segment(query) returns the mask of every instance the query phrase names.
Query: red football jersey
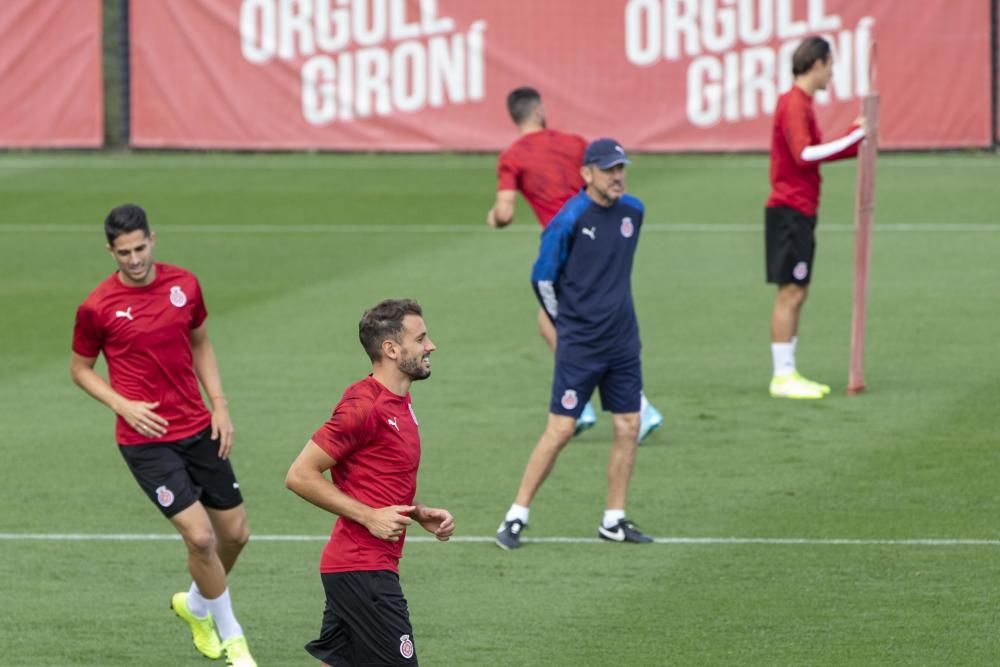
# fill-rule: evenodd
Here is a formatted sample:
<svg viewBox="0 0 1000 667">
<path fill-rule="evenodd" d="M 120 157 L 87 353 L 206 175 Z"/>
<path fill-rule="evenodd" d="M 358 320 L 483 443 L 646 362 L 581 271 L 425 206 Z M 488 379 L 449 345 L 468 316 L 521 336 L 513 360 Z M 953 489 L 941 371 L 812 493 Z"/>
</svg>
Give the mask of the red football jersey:
<svg viewBox="0 0 1000 667">
<path fill-rule="evenodd" d="M 575 195 L 584 185 L 580 172 L 587 143 L 582 137 L 547 129 L 523 135 L 500 155 L 498 163 L 498 181 L 497 190 L 519 190 L 533 209 L 543 229 L 568 199 Z"/>
<path fill-rule="evenodd" d="M 155 280 L 148 286 L 129 287 L 122 284 L 116 272 L 98 285 L 77 310 L 72 347 L 73 351 L 85 357 L 96 357 L 103 352 L 108 365 L 110 384 L 116 392 L 129 399 L 161 403 L 155 412 L 169 422 L 163 441 L 174 441 L 194 435 L 210 424 L 211 416 L 203 401 L 193 366 L 189 333 L 205 321 L 207 313 L 198 281 L 192 273 L 171 265 L 155 263 Z M 149 442 L 149 438 L 132 429 L 124 419 L 117 417 L 116 438 L 120 445 L 133 445 Z"/>
<path fill-rule="evenodd" d="M 770 178 L 772 189 L 766 207 L 790 207 L 808 216 L 816 215 L 819 203 L 821 177 L 818 166 L 823 162 L 856 156 L 861 137 L 839 150 L 831 143 L 832 149 L 812 159 L 805 159 L 802 152 L 805 148 L 821 144 L 822 140 L 813 108 L 813 98 L 796 85 L 780 97 L 775 110 L 771 144 Z"/>
<path fill-rule="evenodd" d="M 375 508 L 397 505 L 411 505 L 415 497 L 420 448 L 418 424 L 408 393 L 401 397 L 392 392 L 374 378 L 370 376 L 348 387 L 334 411 L 331 418 L 313 434 L 312 440 L 337 462 L 331 470 L 332 481 L 342 492 L 358 501 Z M 353 571 L 388 570 L 398 573 L 398 562 L 402 555 L 405 532 L 396 543 L 375 538 L 363 525 L 340 516 L 335 523 L 329 540 L 323 550 L 320 565 L 321 573 Z"/>
</svg>

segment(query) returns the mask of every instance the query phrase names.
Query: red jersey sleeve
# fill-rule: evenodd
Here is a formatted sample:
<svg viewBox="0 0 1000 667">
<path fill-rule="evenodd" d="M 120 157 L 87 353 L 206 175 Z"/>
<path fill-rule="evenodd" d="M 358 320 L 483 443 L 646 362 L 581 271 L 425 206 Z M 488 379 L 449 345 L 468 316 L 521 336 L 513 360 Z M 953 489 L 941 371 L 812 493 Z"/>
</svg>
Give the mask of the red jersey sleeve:
<svg viewBox="0 0 1000 667">
<path fill-rule="evenodd" d="M 98 320 L 97 314 L 84 304 L 77 309 L 73 335 L 72 350 L 83 357 L 98 357 L 104 345 L 104 332 Z"/>
<path fill-rule="evenodd" d="M 195 329 L 201 326 L 207 317 L 207 310 L 204 302 L 202 290 L 200 284 L 195 277 L 194 282 L 195 292 L 193 302 L 191 329 Z"/>
<path fill-rule="evenodd" d="M 788 101 L 783 120 L 783 135 L 792 157 L 798 167 L 806 166 L 807 161 L 803 159 L 802 154 L 804 149 L 813 143 L 809 125 L 809 107 L 802 103 L 798 96 L 792 96 Z"/>
<path fill-rule="evenodd" d="M 508 152 L 504 152 L 500 157 L 498 163 L 497 172 L 498 176 L 497 191 L 510 190 L 517 190 L 520 172 L 519 168 L 512 157 Z"/>
<path fill-rule="evenodd" d="M 372 432 L 371 417 L 374 405 L 370 398 L 355 396 L 344 397 L 336 407 L 330 419 L 312 435 L 312 440 L 338 463 L 346 458 L 371 438 Z"/>
</svg>

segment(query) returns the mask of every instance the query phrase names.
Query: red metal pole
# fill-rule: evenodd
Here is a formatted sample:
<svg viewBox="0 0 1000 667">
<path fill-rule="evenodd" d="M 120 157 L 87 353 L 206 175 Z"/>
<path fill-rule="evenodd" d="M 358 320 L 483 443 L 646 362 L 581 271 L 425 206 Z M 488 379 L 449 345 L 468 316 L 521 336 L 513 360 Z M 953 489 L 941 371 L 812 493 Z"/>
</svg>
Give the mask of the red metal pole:
<svg viewBox="0 0 1000 667">
<path fill-rule="evenodd" d="M 865 390 L 864 369 L 864 360 L 871 233 L 873 219 L 879 107 L 879 95 L 873 92 L 863 98 L 862 110 L 867 126 L 866 136 L 859 149 L 857 175 L 857 189 L 855 215 L 855 280 L 854 285 L 849 375 L 847 395 L 855 395 Z"/>
</svg>

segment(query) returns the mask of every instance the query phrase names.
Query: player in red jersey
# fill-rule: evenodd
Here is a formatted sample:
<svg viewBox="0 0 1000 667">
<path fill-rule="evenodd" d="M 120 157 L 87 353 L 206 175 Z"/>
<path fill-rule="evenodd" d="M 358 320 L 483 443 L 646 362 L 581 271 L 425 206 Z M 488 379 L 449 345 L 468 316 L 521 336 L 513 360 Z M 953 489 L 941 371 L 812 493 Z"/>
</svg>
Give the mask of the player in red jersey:
<svg viewBox="0 0 1000 667">
<path fill-rule="evenodd" d="M 565 203 L 585 186 L 581 171 L 587 141 L 579 135 L 568 134 L 547 128 L 545 111 L 539 92 L 532 87 L 519 87 L 509 93 L 507 99 L 508 111 L 521 136 L 499 156 L 497 171 L 498 177 L 496 200 L 487 215 L 487 224 L 494 229 L 504 228 L 513 222 L 515 209 L 516 193 L 520 191 L 534 211 L 543 230 Z M 663 423 L 663 415 L 642 395 L 642 421 L 638 438 L 639 442 Z M 539 308 L 537 316 L 539 333 L 554 353 L 556 346 L 556 329 L 544 309 Z M 576 434 L 595 425 L 598 415 L 589 401 L 577 421 Z"/>
<path fill-rule="evenodd" d="M 359 324 L 359 338 L 372 362 L 372 374 L 348 387 L 329 420 L 315 432 L 291 466 L 286 477 L 286 487 L 316 506 L 339 516 L 321 556 L 320 569 L 326 600 L 320 637 L 306 645 L 306 650 L 326 666 L 418 664 L 406 601 L 399 583 L 398 570 L 407 528 L 415 521 L 441 541 L 448 541 L 454 530 L 454 519 L 447 510 L 424 506 L 415 500 L 417 475 L 421 450 L 418 423 L 409 394 L 411 383 L 431 376 L 430 354 L 436 349 L 427 332 L 420 306 L 410 299 L 384 301 L 365 312 Z M 332 484 L 323 474 L 330 470 Z"/>
<path fill-rule="evenodd" d="M 579 135 L 567 134 L 548 128 L 543 105 L 538 91 L 529 87 L 521 87 L 510 92 L 507 99 L 508 111 L 519 132 L 520 137 L 501 154 L 498 161 L 498 180 L 496 200 L 487 217 L 487 223 L 494 228 L 504 227 L 513 222 L 517 190 L 521 192 L 534 211 L 540 225 L 544 228 L 568 199 L 578 193 L 585 185 L 580 173 L 587 141 Z"/>
<path fill-rule="evenodd" d="M 119 269 L 96 287 L 77 310 L 72 349 L 71 376 L 76 384 L 117 413 L 116 434 L 119 450 L 141 488 L 182 536 L 188 549 L 188 566 L 193 582 L 188 593 L 175 593 L 170 605 L 190 627 L 196 648 L 209 658 L 219 658 L 224 653 L 232 666 L 255 667 L 242 629 L 233 613 L 226 577 L 249 537 L 243 501 L 229 458 L 233 441 L 233 429 L 215 355 L 205 324 L 207 314 L 197 277 L 182 268 L 152 261 L 155 240 L 142 207 L 125 204 L 110 211 L 104 225 L 109 250 Z M 110 382 L 93 370 L 99 353 L 104 352 Z M 207 392 L 213 409 L 205 409 L 198 382 Z"/>
<path fill-rule="evenodd" d="M 803 41 L 792 55 L 794 86 L 779 98 L 775 111 L 771 143 L 770 177 L 772 189 L 765 209 L 767 282 L 778 284 L 771 323 L 773 375 L 769 390 L 772 397 L 819 399 L 830 392 L 829 386 L 805 379 L 797 372 L 795 358 L 799 320 L 812 275 L 815 250 L 815 230 L 820 189 L 819 163 L 855 156 L 865 133 L 864 118 L 859 117 L 845 135 L 828 143 L 823 143 L 813 109 L 813 97 L 816 91 L 825 89 L 832 76 L 833 58 L 829 44 L 821 37 L 810 37 Z"/>
<path fill-rule="evenodd" d="M 531 87 L 521 87 L 510 92 L 507 99 L 508 111 L 519 132 L 519 138 L 500 155 L 497 168 L 498 178 L 496 200 L 487 215 L 487 225 L 496 229 L 508 226 L 514 219 L 516 193 L 520 191 L 534 211 L 543 230 L 568 199 L 577 194 L 585 186 L 580 171 L 587 142 L 582 137 L 553 130 L 547 127 L 544 107 L 539 93 Z M 538 310 L 539 331 L 553 352 L 556 344 L 555 328 L 542 308 Z"/>
</svg>

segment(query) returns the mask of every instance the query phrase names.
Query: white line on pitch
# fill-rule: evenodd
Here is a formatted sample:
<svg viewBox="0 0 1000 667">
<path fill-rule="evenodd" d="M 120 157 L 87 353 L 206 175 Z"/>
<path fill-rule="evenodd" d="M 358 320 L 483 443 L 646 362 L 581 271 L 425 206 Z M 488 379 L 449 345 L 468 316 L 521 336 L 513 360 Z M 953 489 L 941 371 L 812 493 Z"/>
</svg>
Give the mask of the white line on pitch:
<svg viewBox="0 0 1000 667">
<path fill-rule="evenodd" d="M 659 537 L 654 539 L 656 544 L 681 545 L 762 545 L 815 546 L 930 546 L 939 547 L 962 546 L 1000 546 L 1000 539 L 954 539 L 940 538 L 888 539 L 804 538 L 705 537 Z M 115 534 L 47 533 L 0 533 L 0 540 L 13 541 L 174 541 L 180 539 L 178 535 L 164 533 L 146 534 L 119 533 Z M 329 537 L 322 535 L 252 535 L 250 540 L 261 542 L 325 542 Z M 535 537 L 522 539 L 526 543 L 549 544 L 601 544 L 606 542 L 598 538 L 582 537 Z M 455 536 L 450 541 L 458 543 L 493 543 L 494 536 Z M 430 536 L 413 536 L 406 538 L 408 542 L 425 543 L 438 541 Z"/>
<path fill-rule="evenodd" d="M 157 231 L 174 233 L 345 234 L 497 234 L 483 225 L 414 224 L 410 225 L 356 224 L 303 225 L 245 224 L 222 225 L 218 224 L 165 224 L 156 226 Z M 1000 223 L 874 223 L 873 232 L 1000 232 Z M 643 226 L 643 230 L 648 232 L 723 233 L 761 233 L 764 226 L 759 224 L 693 223 L 660 224 L 651 223 Z M 72 223 L 0 224 L 0 233 L 51 233 L 102 234 L 101 225 Z M 854 224 L 827 223 L 819 225 L 819 231 L 840 232 L 854 232 Z M 513 232 L 540 234 L 537 227 L 525 225 L 513 228 Z"/>
</svg>

